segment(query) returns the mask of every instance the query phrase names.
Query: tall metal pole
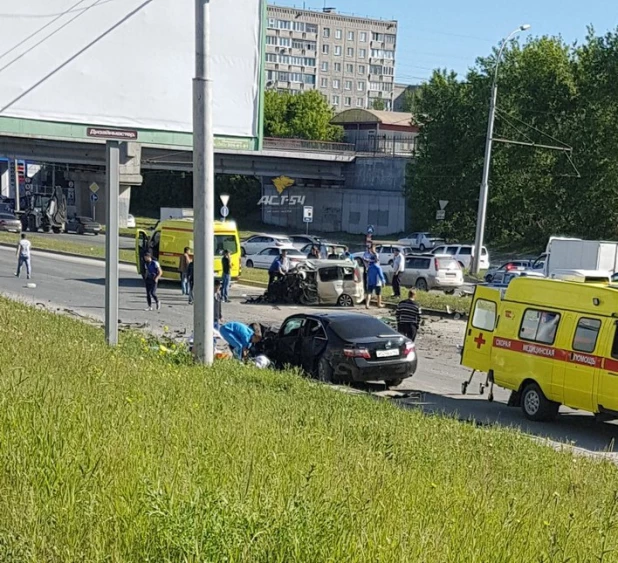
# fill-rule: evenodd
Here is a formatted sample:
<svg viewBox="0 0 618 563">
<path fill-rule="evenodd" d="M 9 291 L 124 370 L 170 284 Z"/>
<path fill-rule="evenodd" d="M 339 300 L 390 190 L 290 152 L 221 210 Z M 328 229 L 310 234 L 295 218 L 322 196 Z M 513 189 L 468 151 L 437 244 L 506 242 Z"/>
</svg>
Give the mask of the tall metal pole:
<svg viewBox="0 0 618 563">
<path fill-rule="evenodd" d="M 486 141 L 483 171 L 479 197 L 476 232 L 471 268 L 472 274 L 478 274 L 484 240 L 488 195 L 488 184 L 490 171 L 492 151 L 493 135 L 497 97 L 498 70 L 504 50 L 509 41 L 518 33 L 529 29 L 530 25 L 526 24 L 519 27 L 508 35 L 503 41 L 497 57 L 492 84 Z"/>
<path fill-rule="evenodd" d="M 113 347 L 118 344 L 118 294 L 119 272 L 118 258 L 119 250 L 118 215 L 120 145 L 118 141 L 107 141 L 106 146 L 106 207 L 107 211 L 106 230 L 105 303 L 105 332 L 106 342 Z"/>
<path fill-rule="evenodd" d="M 19 179 L 18 160 L 14 158 L 13 163 L 15 174 L 14 173 L 15 181 L 15 203 L 14 208 L 15 212 L 20 212 L 20 184 Z"/>
<path fill-rule="evenodd" d="M 195 57 L 195 78 L 193 82 L 193 192 L 194 214 L 194 355 L 197 361 L 208 365 L 212 365 L 214 354 L 214 207 L 214 145 L 212 115 L 212 82 L 210 78 L 210 65 L 208 59 L 210 44 L 209 0 L 196 0 L 195 21 L 196 40 Z"/>
</svg>

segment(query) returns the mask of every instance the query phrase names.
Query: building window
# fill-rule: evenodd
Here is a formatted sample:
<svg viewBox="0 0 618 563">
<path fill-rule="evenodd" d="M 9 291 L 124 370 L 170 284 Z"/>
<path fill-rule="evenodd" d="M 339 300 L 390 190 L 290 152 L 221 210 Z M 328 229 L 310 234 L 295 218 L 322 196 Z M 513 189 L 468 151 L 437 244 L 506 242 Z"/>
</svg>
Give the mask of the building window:
<svg viewBox="0 0 618 563">
<path fill-rule="evenodd" d="M 394 59 L 394 51 L 390 50 L 376 49 L 372 49 L 371 52 L 371 56 L 375 58 L 386 59 Z"/>
<path fill-rule="evenodd" d="M 340 80 L 336 79 L 333 79 L 332 84 L 333 89 L 339 89 L 340 87 Z"/>
<path fill-rule="evenodd" d="M 356 105 L 358 107 L 363 108 L 365 104 L 364 103 L 364 98 L 357 98 Z"/>
<path fill-rule="evenodd" d="M 324 27 L 323 30 L 323 37 L 326 38 L 330 38 L 330 28 Z"/>
<path fill-rule="evenodd" d="M 366 69 L 365 65 L 358 65 L 358 74 L 360 75 L 364 75 L 366 71 Z"/>
<path fill-rule="evenodd" d="M 285 82 L 289 81 L 289 73 L 287 72 L 279 72 L 278 79 L 279 81 L 283 81 Z"/>
<path fill-rule="evenodd" d="M 359 41 L 362 42 L 366 42 L 367 40 L 367 33 L 365 32 L 360 32 L 359 35 Z"/>
<path fill-rule="evenodd" d="M 277 55 L 273 53 L 266 53 L 265 58 L 266 62 L 277 62 Z"/>
<path fill-rule="evenodd" d="M 328 72 L 329 67 L 329 63 L 325 61 L 321 62 L 321 71 L 326 72 Z"/>
<path fill-rule="evenodd" d="M 290 73 L 290 81 L 293 82 L 299 83 L 303 82 L 303 77 L 302 73 L 296 73 L 292 72 L 294 73 Z"/>
<path fill-rule="evenodd" d="M 268 70 L 267 73 L 267 80 L 269 81 L 274 79 L 275 77 L 276 79 L 276 72 L 271 70 Z"/>
<path fill-rule="evenodd" d="M 327 88 L 328 86 L 328 78 L 323 77 L 321 80 L 320 86 L 323 88 Z"/>
<path fill-rule="evenodd" d="M 365 91 L 365 82 L 363 81 L 358 81 L 357 86 L 357 90 L 360 91 Z"/>
<path fill-rule="evenodd" d="M 329 45 L 327 44 L 323 44 L 322 47 L 322 53 L 328 55 L 329 53 Z"/>
<path fill-rule="evenodd" d="M 307 23 L 305 26 L 305 31 L 308 33 L 318 34 L 318 28 L 316 24 L 311 24 Z"/>
<path fill-rule="evenodd" d="M 394 51 L 392 50 L 385 50 L 384 53 L 384 58 L 387 59 L 394 59 Z"/>
<path fill-rule="evenodd" d="M 353 57 L 354 55 L 354 49 L 350 47 L 346 50 L 347 57 Z"/>
<path fill-rule="evenodd" d="M 384 82 L 383 84 L 382 82 L 383 88 L 383 90 L 386 92 L 392 92 L 393 88 L 393 83 L 389 82 Z"/>
<path fill-rule="evenodd" d="M 354 65 L 352 64 L 346 64 L 346 73 L 350 73 L 353 74 L 354 72 Z"/>
<path fill-rule="evenodd" d="M 554 312 L 529 309 L 525 311 L 523 318 L 519 335 L 520 339 L 542 343 L 543 344 L 552 345 L 554 341 L 560 319 L 560 314 Z"/>
<path fill-rule="evenodd" d="M 316 81 L 316 76 L 311 74 L 305 74 L 303 79 L 305 84 L 315 85 Z"/>
<path fill-rule="evenodd" d="M 269 45 L 276 45 L 277 43 L 277 37 L 275 36 L 271 36 L 267 35 L 266 38 L 266 44 Z"/>
<path fill-rule="evenodd" d="M 348 31 L 347 35 L 347 39 L 351 41 L 354 41 L 354 31 Z"/>
<path fill-rule="evenodd" d="M 291 22 L 286 20 L 278 20 L 277 22 L 277 26 L 279 29 L 283 29 L 290 30 L 291 28 Z"/>
<path fill-rule="evenodd" d="M 305 31 L 305 23 L 303 22 L 294 21 L 293 23 L 292 21 L 292 29 L 295 31 Z"/>
<path fill-rule="evenodd" d="M 341 63 L 334 63 L 334 72 L 341 72 Z"/>
<path fill-rule="evenodd" d="M 372 40 L 374 41 L 378 41 L 383 42 L 384 40 L 384 34 L 374 32 L 373 34 L 372 32 Z"/>
<path fill-rule="evenodd" d="M 337 45 L 334 48 L 334 55 L 337 56 L 341 56 L 342 52 L 342 50 L 341 46 Z"/>
<path fill-rule="evenodd" d="M 279 55 L 279 62 L 283 64 L 290 64 L 290 56 L 288 55 Z"/>
<path fill-rule="evenodd" d="M 346 107 L 350 107 L 351 106 L 351 102 L 352 98 L 350 97 L 345 97 L 344 100 L 344 104 Z"/>
<path fill-rule="evenodd" d="M 382 83 L 378 82 L 369 82 L 369 90 L 372 91 L 381 91 L 382 87 Z"/>
<path fill-rule="evenodd" d="M 332 98 L 332 103 L 334 106 L 338 106 L 339 104 L 340 99 L 339 95 L 333 95 Z"/>
<path fill-rule="evenodd" d="M 359 55 L 358 55 L 360 59 L 362 59 L 366 58 L 366 49 L 359 49 Z"/>
<path fill-rule="evenodd" d="M 304 66 L 316 66 L 316 59 L 314 58 L 303 58 L 303 62 Z"/>
<path fill-rule="evenodd" d="M 352 81 L 350 80 L 346 80 L 345 83 L 345 90 L 351 90 L 352 88 Z"/>
<path fill-rule="evenodd" d="M 271 28 L 276 28 L 277 26 L 277 22 L 275 18 L 269 18 L 268 21 L 268 27 Z"/>
<path fill-rule="evenodd" d="M 280 37 L 279 40 L 279 46 L 288 47 L 292 46 L 291 45 L 291 39 L 289 38 Z"/>
<path fill-rule="evenodd" d="M 335 38 L 338 39 L 342 39 L 342 30 L 340 29 L 336 29 Z"/>
<path fill-rule="evenodd" d="M 304 60 L 304 58 L 302 57 L 291 56 L 291 64 L 294 65 L 299 66 L 303 66 Z"/>
<path fill-rule="evenodd" d="M 380 65 L 370 65 L 370 74 L 373 75 L 381 75 L 382 73 L 382 66 Z"/>
<path fill-rule="evenodd" d="M 386 44 L 387 43 L 395 44 L 396 36 L 392 34 L 386 34 L 385 37 Z"/>
</svg>

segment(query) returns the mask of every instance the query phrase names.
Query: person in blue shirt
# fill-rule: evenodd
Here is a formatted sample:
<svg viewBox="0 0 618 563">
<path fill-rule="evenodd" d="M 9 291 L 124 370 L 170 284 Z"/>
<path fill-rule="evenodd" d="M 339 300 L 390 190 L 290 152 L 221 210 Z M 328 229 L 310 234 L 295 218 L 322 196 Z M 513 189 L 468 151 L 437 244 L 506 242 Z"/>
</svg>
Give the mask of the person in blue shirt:
<svg viewBox="0 0 618 563">
<path fill-rule="evenodd" d="M 147 302 L 148 306 L 145 310 L 149 311 L 153 311 L 153 300 L 158 311 L 160 308 L 160 302 L 156 293 L 159 279 L 160 279 L 163 273 L 159 263 L 154 259 L 150 253 L 146 253 L 144 256 L 144 278 L 146 289 Z"/>
<path fill-rule="evenodd" d="M 235 358 L 242 360 L 247 354 L 250 347 L 261 340 L 261 334 L 257 325 L 253 325 L 253 328 L 242 323 L 238 322 L 231 322 L 223 325 L 219 330 L 221 336 L 229 345 Z"/>
<path fill-rule="evenodd" d="M 382 308 L 384 305 L 382 304 L 381 295 L 382 287 L 386 285 L 386 280 L 384 274 L 378 261 L 375 257 L 371 257 L 369 267 L 367 273 L 367 285 L 366 306 L 367 310 L 370 306 L 372 295 L 374 293 L 376 294 L 378 307 Z"/>
<path fill-rule="evenodd" d="M 272 285 L 275 280 L 285 276 L 287 273 L 287 266 L 289 262 L 287 258 L 287 250 L 282 250 L 280 255 L 273 261 L 269 269 L 269 279 L 267 291 L 269 291 Z"/>
</svg>

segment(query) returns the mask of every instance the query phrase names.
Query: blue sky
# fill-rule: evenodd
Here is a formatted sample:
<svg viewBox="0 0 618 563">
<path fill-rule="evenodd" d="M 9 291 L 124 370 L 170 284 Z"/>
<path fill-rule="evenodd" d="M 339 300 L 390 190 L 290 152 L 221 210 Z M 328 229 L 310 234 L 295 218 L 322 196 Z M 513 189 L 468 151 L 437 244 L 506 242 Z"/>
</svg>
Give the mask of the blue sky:
<svg viewBox="0 0 618 563">
<path fill-rule="evenodd" d="M 396 60 L 396 78 L 397 82 L 418 83 L 429 77 L 434 67 L 454 69 L 458 74 L 463 75 L 477 56 L 490 54 L 492 47 L 519 25 L 529 23 L 533 27 L 522 36 L 560 35 L 569 43 L 585 39 L 587 25 L 592 24 L 598 35 L 614 29 L 618 26 L 618 1 L 610 0 L 425 0 L 421 2 L 408 0 L 327 0 L 327 5 L 335 7 L 338 12 L 372 17 L 398 20 L 399 24 Z M 302 0 L 275 0 L 276 4 L 303 7 Z M 323 0 L 306 0 L 306 8 L 321 9 L 324 5 Z"/>
</svg>

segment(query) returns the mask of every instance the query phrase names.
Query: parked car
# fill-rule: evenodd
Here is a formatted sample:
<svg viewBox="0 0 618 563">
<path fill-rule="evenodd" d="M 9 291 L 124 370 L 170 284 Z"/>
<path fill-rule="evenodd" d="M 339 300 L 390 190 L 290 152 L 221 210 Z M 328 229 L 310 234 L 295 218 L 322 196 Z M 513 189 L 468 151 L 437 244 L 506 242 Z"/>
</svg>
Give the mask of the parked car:
<svg viewBox="0 0 618 563">
<path fill-rule="evenodd" d="M 508 271 L 504 270 L 503 271 L 499 271 L 495 274 L 490 282 L 487 282 L 492 286 L 507 287 L 512 280 L 517 277 L 544 277 L 543 273 L 538 271 L 532 270 L 512 270 Z"/>
<path fill-rule="evenodd" d="M 395 244 L 376 245 L 376 252 L 378 255 L 380 265 L 392 265 L 394 258 L 394 252 L 395 248 L 398 248 L 400 252 L 405 256 L 414 254 L 413 248 Z M 364 254 L 364 250 L 351 255 L 351 258 L 357 261 L 361 261 Z"/>
<path fill-rule="evenodd" d="M 22 225 L 20 220 L 16 216 L 11 213 L 2 212 L 0 215 L 0 231 L 20 233 L 22 229 Z"/>
<path fill-rule="evenodd" d="M 322 239 L 311 235 L 291 235 L 289 238 L 291 239 L 292 243 L 297 249 L 302 250 L 306 245 L 310 244 L 315 245 L 319 245 Z"/>
<path fill-rule="evenodd" d="M 101 230 L 101 225 L 90 217 L 76 216 L 69 219 L 68 220 L 65 227 L 65 232 L 74 232 L 81 235 L 88 233 L 89 234 L 98 235 Z"/>
<path fill-rule="evenodd" d="M 127 228 L 136 228 L 136 224 L 135 217 L 131 214 L 129 214 L 127 220 Z"/>
<path fill-rule="evenodd" d="M 318 246 L 321 258 L 324 259 L 328 259 L 334 255 L 338 260 L 347 252 L 348 248 L 347 246 L 342 244 L 334 243 L 327 241 L 322 241 L 318 244 L 308 244 L 303 247 L 300 251 L 307 256 L 313 246 Z"/>
<path fill-rule="evenodd" d="M 441 244 L 445 243 L 444 239 L 433 235 L 427 232 L 414 232 L 399 240 L 398 243 L 404 246 L 408 246 L 414 249 L 417 249 L 423 252 L 430 250 Z"/>
<path fill-rule="evenodd" d="M 485 280 L 488 284 L 493 280 L 494 276 L 498 273 L 504 273 L 512 271 L 519 271 L 529 269 L 532 267 L 532 261 L 528 260 L 512 260 L 498 267 L 490 268 L 487 272 L 485 276 Z"/>
<path fill-rule="evenodd" d="M 436 255 L 451 255 L 458 261 L 463 270 L 471 267 L 474 245 L 458 245 L 442 245 L 432 250 L 431 254 Z M 479 266 L 481 270 L 485 270 L 489 269 L 489 256 L 486 247 L 482 247 L 480 262 Z"/>
<path fill-rule="evenodd" d="M 378 319 L 365 314 L 336 312 L 330 313 L 293 315 L 285 320 L 273 342 L 272 358 L 279 367 L 290 365 L 300 367 L 307 373 L 325 382 L 383 381 L 389 386 L 397 386 L 405 379 L 414 375 L 417 365 L 415 344 Z"/>
<path fill-rule="evenodd" d="M 307 261 L 306 255 L 305 255 L 292 246 L 288 246 L 280 247 L 277 246 L 266 248 L 255 254 L 249 254 L 244 257 L 245 266 L 248 268 L 267 269 L 269 268 L 277 256 L 280 255 L 283 250 L 287 250 L 287 256 L 290 262 L 290 268 L 294 267 L 298 264 Z"/>
<path fill-rule="evenodd" d="M 293 246 L 291 240 L 285 235 L 257 234 L 248 238 L 241 242 L 241 256 L 256 254 L 262 250 L 274 246 L 285 247 L 289 247 Z"/>
<path fill-rule="evenodd" d="M 441 256 L 420 255 L 406 256 L 405 269 L 401 277 L 401 284 L 405 287 L 414 287 L 423 291 L 434 289 L 443 290 L 448 293 L 452 293 L 464 284 L 463 274 L 460 264 L 452 257 L 447 255 Z M 384 273 L 388 283 L 392 283 L 392 266 L 384 267 Z"/>
</svg>

